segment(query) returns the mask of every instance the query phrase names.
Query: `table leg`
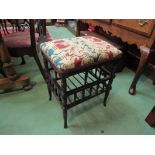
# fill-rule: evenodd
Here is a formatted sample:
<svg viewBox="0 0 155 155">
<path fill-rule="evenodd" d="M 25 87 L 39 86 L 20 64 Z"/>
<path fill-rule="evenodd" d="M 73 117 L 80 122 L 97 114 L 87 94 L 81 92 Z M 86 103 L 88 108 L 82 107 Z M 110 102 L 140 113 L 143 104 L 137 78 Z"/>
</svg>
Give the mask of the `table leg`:
<svg viewBox="0 0 155 155">
<path fill-rule="evenodd" d="M 129 93 L 132 95 L 135 95 L 136 93 L 136 85 L 141 75 L 143 70 L 144 70 L 145 65 L 146 65 L 149 58 L 150 53 L 150 49 L 143 46 L 141 46 L 140 49 L 141 55 L 139 64 L 137 69 L 133 80 L 129 89 Z"/>
<path fill-rule="evenodd" d="M 67 128 L 67 95 L 66 97 L 67 86 L 66 77 L 62 77 L 61 75 L 62 80 L 61 84 L 62 88 L 62 91 L 61 89 L 62 92 L 61 91 L 62 94 L 62 98 L 63 112 L 64 124 L 64 128 Z"/>
</svg>

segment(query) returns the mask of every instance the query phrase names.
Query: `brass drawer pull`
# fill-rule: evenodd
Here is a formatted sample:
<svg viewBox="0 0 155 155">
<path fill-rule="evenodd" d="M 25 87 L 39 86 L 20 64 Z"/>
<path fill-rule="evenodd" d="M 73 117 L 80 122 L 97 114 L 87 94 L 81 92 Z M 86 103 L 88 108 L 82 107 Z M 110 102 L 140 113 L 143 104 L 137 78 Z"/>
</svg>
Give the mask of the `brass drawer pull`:
<svg viewBox="0 0 155 155">
<path fill-rule="evenodd" d="M 141 19 L 140 21 L 139 19 L 139 24 L 141 27 L 148 23 L 149 20 L 145 19 Z"/>
</svg>

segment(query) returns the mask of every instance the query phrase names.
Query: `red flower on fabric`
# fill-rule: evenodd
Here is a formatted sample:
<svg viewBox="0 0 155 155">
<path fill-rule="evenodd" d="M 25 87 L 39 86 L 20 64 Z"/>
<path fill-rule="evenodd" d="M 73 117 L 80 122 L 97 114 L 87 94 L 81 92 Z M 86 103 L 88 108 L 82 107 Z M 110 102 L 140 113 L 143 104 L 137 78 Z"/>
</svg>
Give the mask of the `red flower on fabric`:
<svg viewBox="0 0 155 155">
<path fill-rule="evenodd" d="M 109 52 L 105 52 L 108 54 L 109 58 L 112 58 L 113 57 L 113 53 L 111 51 L 107 51 Z"/>
<path fill-rule="evenodd" d="M 74 60 L 75 67 L 77 67 L 81 66 L 82 58 L 76 57 Z"/>
<path fill-rule="evenodd" d="M 90 24 L 88 30 L 90 31 L 94 31 L 95 29 L 95 27 L 91 25 Z"/>
<path fill-rule="evenodd" d="M 55 44 L 56 47 L 60 49 L 68 47 L 68 45 L 66 44 L 60 43 Z"/>
<path fill-rule="evenodd" d="M 74 56 L 74 48 L 70 48 L 72 49 L 68 49 L 64 51 L 64 55 L 67 56 Z"/>
</svg>

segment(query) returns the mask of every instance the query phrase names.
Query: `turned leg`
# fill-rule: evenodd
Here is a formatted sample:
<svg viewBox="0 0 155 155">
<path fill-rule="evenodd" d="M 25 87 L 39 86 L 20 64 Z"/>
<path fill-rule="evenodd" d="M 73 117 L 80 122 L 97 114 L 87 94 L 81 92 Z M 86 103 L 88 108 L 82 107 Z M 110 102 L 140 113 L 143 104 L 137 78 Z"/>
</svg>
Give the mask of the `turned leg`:
<svg viewBox="0 0 155 155">
<path fill-rule="evenodd" d="M 106 102 L 110 92 L 112 83 L 113 81 L 113 76 L 108 82 L 107 87 L 106 85 L 107 89 L 105 93 L 104 99 L 103 103 L 105 107 L 106 106 Z"/>
<path fill-rule="evenodd" d="M 8 35 L 9 33 L 7 29 L 6 20 L 2 20 L 4 21 L 4 26 L 5 30 L 7 33 Z"/>
<path fill-rule="evenodd" d="M 76 20 L 76 37 L 79 37 L 80 35 L 80 26 L 79 23 L 80 25 L 79 21 Z"/>
<path fill-rule="evenodd" d="M 104 105 L 105 106 L 106 106 L 106 102 L 109 95 L 110 91 L 112 87 L 112 84 L 113 80 L 115 77 L 116 63 L 114 63 L 112 64 L 111 75 L 110 74 L 111 78 L 108 82 L 107 87 L 106 93 L 105 91 L 104 102 L 103 101 Z"/>
<path fill-rule="evenodd" d="M 106 102 L 109 95 L 110 90 L 107 90 L 106 94 L 105 92 L 104 103 L 103 101 L 104 105 L 105 106 L 106 106 Z"/>
<path fill-rule="evenodd" d="M 27 64 L 26 63 L 23 55 L 21 58 L 21 65 Z"/>
<path fill-rule="evenodd" d="M 46 77 L 45 76 L 42 65 L 37 54 L 34 54 L 34 58 L 37 64 L 42 75 L 45 81 L 46 81 Z"/>
<path fill-rule="evenodd" d="M 140 49 L 141 55 L 139 64 L 137 69 L 133 80 L 129 89 L 129 93 L 132 95 L 136 94 L 136 85 L 141 75 L 143 70 L 144 70 L 145 65 L 146 65 L 149 58 L 150 53 L 150 49 L 143 46 L 141 46 Z"/>
<path fill-rule="evenodd" d="M 63 111 L 64 124 L 64 128 L 67 128 L 67 110 L 65 108 Z"/>
<path fill-rule="evenodd" d="M 145 120 L 151 127 L 155 127 L 155 106 L 154 106 L 150 113 L 148 115 Z"/>
<path fill-rule="evenodd" d="M 62 99 L 63 112 L 64 124 L 64 128 L 67 128 L 67 102 L 66 91 L 67 85 L 66 81 L 66 77 L 61 76 L 62 80 L 61 84 L 62 88 L 61 92 L 62 96 L 61 95 Z"/>
<path fill-rule="evenodd" d="M 49 95 L 49 100 L 53 99 L 52 98 L 51 84 L 51 80 L 50 71 L 48 67 L 48 63 L 45 57 L 44 56 L 43 60 L 45 68 L 44 70 L 45 74 L 45 80 L 47 84 L 48 91 Z"/>
</svg>

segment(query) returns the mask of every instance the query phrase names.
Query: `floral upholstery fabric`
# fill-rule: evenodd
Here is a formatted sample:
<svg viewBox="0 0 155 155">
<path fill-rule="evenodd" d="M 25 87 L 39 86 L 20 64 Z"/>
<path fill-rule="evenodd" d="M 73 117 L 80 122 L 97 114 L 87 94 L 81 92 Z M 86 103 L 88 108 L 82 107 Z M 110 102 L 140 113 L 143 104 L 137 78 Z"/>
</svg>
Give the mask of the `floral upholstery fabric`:
<svg viewBox="0 0 155 155">
<path fill-rule="evenodd" d="M 61 39 L 51 41 L 42 43 L 40 46 L 41 51 L 47 56 L 48 56 L 50 60 L 55 66 L 55 67 L 63 72 L 81 67 L 90 65 L 96 62 L 101 62 L 105 61 L 109 59 L 112 59 L 122 54 L 120 50 L 116 48 L 112 45 L 98 38 L 91 36 L 84 36 L 82 37 L 77 37 L 73 38 Z"/>
</svg>

